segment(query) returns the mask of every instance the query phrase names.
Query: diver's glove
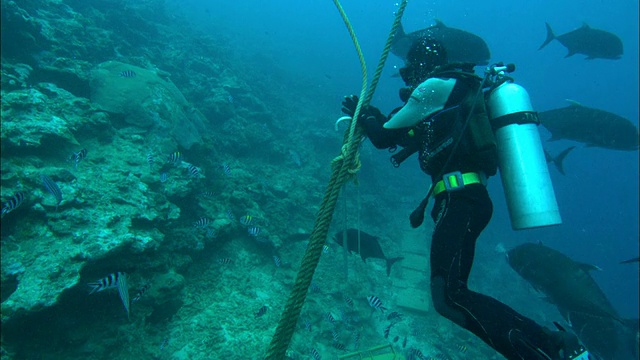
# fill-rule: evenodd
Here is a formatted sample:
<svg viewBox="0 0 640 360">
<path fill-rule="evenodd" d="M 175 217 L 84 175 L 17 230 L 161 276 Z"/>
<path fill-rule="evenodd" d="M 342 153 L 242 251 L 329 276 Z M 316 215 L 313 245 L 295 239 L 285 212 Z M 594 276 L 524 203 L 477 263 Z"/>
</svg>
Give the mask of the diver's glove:
<svg viewBox="0 0 640 360">
<path fill-rule="evenodd" d="M 367 105 L 367 106 L 361 108 L 358 122 L 361 124 L 366 121 L 379 120 L 377 121 L 384 120 L 382 123 L 387 122 L 387 117 L 381 113 L 381 111 L 376 107 Z M 355 113 L 359 99 L 357 95 L 351 95 L 349 96 L 345 96 L 342 103 L 342 112 L 348 116 L 353 117 Z M 369 120 L 370 117 L 373 117 L 374 119 Z"/>
<path fill-rule="evenodd" d="M 366 134 L 369 135 L 369 131 L 379 129 L 388 120 L 386 116 L 382 114 L 380 110 L 373 106 L 366 106 L 361 108 L 359 116 L 358 122 L 363 128 Z M 345 96 L 342 103 L 342 112 L 348 116 L 353 117 L 355 113 L 359 98 L 355 95 L 351 95 L 349 96 Z"/>
<path fill-rule="evenodd" d="M 345 96 L 342 102 L 342 107 L 341 111 L 345 114 L 351 117 L 353 117 L 358 103 L 358 96 L 354 95 L 348 95 L 350 96 Z"/>
<path fill-rule="evenodd" d="M 358 120 L 358 124 L 362 126 L 364 132 L 374 146 L 379 149 L 391 148 L 395 148 L 402 136 L 407 131 L 400 129 L 386 129 L 382 126 L 388 121 L 388 117 L 381 113 L 379 109 L 373 106 L 366 106 L 361 108 Z M 358 97 L 354 95 L 344 97 L 342 104 L 342 112 L 349 116 L 353 117 L 358 103 Z"/>
</svg>

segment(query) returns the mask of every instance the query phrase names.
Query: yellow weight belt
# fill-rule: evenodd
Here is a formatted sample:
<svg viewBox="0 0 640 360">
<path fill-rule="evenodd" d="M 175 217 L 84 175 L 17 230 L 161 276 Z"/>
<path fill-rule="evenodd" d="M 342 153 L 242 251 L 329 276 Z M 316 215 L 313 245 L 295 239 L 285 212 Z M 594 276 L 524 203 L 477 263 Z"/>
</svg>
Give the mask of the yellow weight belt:
<svg viewBox="0 0 640 360">
<path fill-rule="evenodd" d="M 445 191 L 455 191 L 463 189 L 467 185 L 475 184 L 479 183 L 484 184 L 486 183 L 486 175 L 474 172 L 462 173 L 457 171 L 455 172 L 451 172 L 443 175 L 443 178 L 434 185 L 433 195 L 436 196 Z"/>
</svg>

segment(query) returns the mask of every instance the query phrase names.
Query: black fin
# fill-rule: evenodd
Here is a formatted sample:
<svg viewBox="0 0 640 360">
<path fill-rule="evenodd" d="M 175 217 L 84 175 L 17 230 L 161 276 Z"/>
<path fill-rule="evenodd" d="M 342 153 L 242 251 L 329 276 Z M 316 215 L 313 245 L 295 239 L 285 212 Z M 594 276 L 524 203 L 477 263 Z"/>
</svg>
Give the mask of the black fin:
<svg viewBox="0 0 640 360">
<path fill-rule="evenodd" d="M 563 167 L 563 162 L 565 158 L 575 147 L 576 146 L 571 146 L 563 151 L 558 155 L 555 157 L 554 162 L 559 170 L 564 176 L 565 174 Z"/>
<path fill-rule="evenodd" d="M 630 260 L 621 261 L 620 264 L 626 264 L 636 262 L 640 262 L 640 257 L 635 257 L 637 258 L 628 259 Z"/>
<path fill-rule="evenodd" d="M 392 265 L 396 262 L 404 259 L 404 257 L 395 257 L 397 258 L 386 259 L 387 271 L 387 275 L 390 276 L 391 268 Z"/>
<path fill-rule="evenodd" d="M 547 162 L 553 162 L 556 167 L 561 174 L 565 175 L 564 169 L 563 166 L 563 162 L 565 158 L 575 147 L 576 146 L 571 146 L 563 151 L 555 157 L 551 156 L 545 149 L 545 157 L 547 158 Z"/>
<path fill-rule="evenodd" d="M 400 22 L 396 31 L 395 36 L 397 38 L 401 38 L 406 36 L 406 32 L 405 31 L 402 23 Z"/>
<path fill-rule="evenodd" d="M 547 32 L 547 36 L 545 41 L 544 42 L 539 48 L 538 50 L 540 50 L 546 46 L 549 43 L 556 38 L 555 34 L 554 34 L 552 29 L 548 23 L 545 23 Z"/>
</svg>

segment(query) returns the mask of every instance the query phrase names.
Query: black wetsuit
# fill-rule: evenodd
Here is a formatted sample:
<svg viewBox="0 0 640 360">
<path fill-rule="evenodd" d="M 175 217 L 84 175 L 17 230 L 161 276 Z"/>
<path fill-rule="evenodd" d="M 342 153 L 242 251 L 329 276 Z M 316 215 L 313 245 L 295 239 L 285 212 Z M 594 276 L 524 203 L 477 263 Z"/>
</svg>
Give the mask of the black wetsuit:
<svg viewBox="0 0 640 360">
<path fill-rule="evenodd" d="M 455 191 L 444 191 L 434 196 L 435 204 L 431 213 L 435 226 L 432 236 L 430 257 L 431 273 L 431 291 L 435 309 L 439 313 L 477 336 L 508 359 L 544 359 L 534 347 L 550 354 L 557 353 L 560 346 L 553 338 L 550 331 L 518 313 L 508 306 L 491 297 L 472 291 L 468 287 L 468 280 L 474 259 L 476 240 L 489 222 L 493 211 L 493 205 L 484 184 L 472 184 Z M 407 138 L 407 129 L 388 130 L 381 127 L 386 119 L 379 118 L 374 121 L 370 118 L 363 126 L 367 135 L 374 145 L 379 148 L 393 147 L 397 144 L 416 147 L 422 156 L 429 145 L 418 136 L 411 139 Z M 421 166 L 432 178 L 434 184 L 441 179 L 442 174 L 453 171 L 470 172 L 479 172 L 483 169 L 471 161 L 470 149 L 461 144 L 447 162 L 440 160 L 440 169 L 430 164 L 425 164 L 421 155 Z M 454 106 L 465 91 L 460 90 L 466 85 L 460 81 L 452 92 L 445 108 Z M 460 121 L 460 116 L 447 120 Z"/>
<path fill-rule="evenodd" d="M 470 290 L 467 285 L 474 258 L 476 240 L 491 219 L 493 206 L 485 186 L 477 183 L 455 192 L 443 192 L 435 197 L 435 203 L 431 216 L 435 223 L 435 227 L 432 237 L 430 258 L 431 274 L 431 293 L 436 311 L 477 336 L 508 359 L 539 359 L 539 355 L 534 352 L 530 353 L 526 346 L 522 345 L 522 338 L 544 349 L 553 348 L 547 332 L 535 322 L 521 315 L 510 307 L 491 297 Z"/>
</svg>

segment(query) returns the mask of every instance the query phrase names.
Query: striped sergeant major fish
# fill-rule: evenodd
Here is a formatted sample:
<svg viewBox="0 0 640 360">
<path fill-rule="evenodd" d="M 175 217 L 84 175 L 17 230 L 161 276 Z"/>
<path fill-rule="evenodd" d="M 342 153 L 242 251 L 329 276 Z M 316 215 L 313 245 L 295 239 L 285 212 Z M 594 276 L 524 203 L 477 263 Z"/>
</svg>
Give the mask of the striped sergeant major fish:
<svg viewBox="0 0 640 360">
<path fill-rule="evenodd" d="M 317 349 L 313 348 L 312 348 L 310 352 L 311 357 L 315 360 L 320 360 L 322 359 L 320 354 L 319 353 Z"/>
<path fill-rule="evenodd" d="M 189 164 L 187 168 L 187 170 L 190 178 L 191 177 L 196 177 L 199 175 L 200 171 L 200 169 L 194 165 L 190 164 Z"/>
<path fill-rule="evenodd" d="M 24 193 L 20 192 L 18 192 L 13 195 L 13 197 L 8 200 L 3 204 L 1 214 L 3 216 L 9 213 L 19 207 L 24 201 L 25 197 Z"/>
<path fill-rule="evenodd" d="M 181 152 L 177 151 L 168 155 L 168 162 L 173 163 L 181 163 L 182 161 L 182 156 Z"/>
<path fill-rule="evenodd" d="M 125 71 L 121 71 L 119 74 L 120 77 L 128 78 L 132 78 L 137 76 L 137 74 L 132 70 L 123 70 Z"/>
<path fill-rule="evenodd" d="M 353 307 L 354 303 L 352 298 L 345 294 L 343 296 L 344 300 L 349 307 Z"/>
<path fill-rule="evenodd" d="M 335 329 L 332 329 L 331 331 L 333 342 L 338 342 L 339 340 L 339 335 Z"/>
<path fill-rule="evenodd" d="M 109 275 L 99 280 L 94 282 L 88 283 L 88 286 L 92 288 L 90 294 L 113 288 L 117 288 L 119 295 L 127 313 L 127 317 L 129 318 L 130 312 L 130 305 L 131 303 L 129 297 L 127 281 L 127 277 L 126 273 L 122 272 L 117 272 Z"/>
<path fill-rule="evenodd" d="M 327 312 L 326 314 L 325 312 L 324 318 L 328 321 L 333 324 L 337 321 L 331 312 Z"/>
<path fill-rule="evenodd" d="M 121 276 L 126 273 L 121 272 L 117 272 L 109 275 L 101 279 L 94 282 L 88 283 L 88 285 L 91 289 L 90 294 L 117 287 L 118 282 Z"/>
<path fill-rule="evenodd" d="M 384 338 L 387 339 L 389 335 L 391 329 L 393 325 L 393 323 L 390 323 L 384 330 Z"/>
<path fill-rule="evenodd" d="M 150 289 L 151 285 L 151 283 L 146 283 L 144 286 L 139 289 L 136 295 L 132 300 L 132 303 L 134 303 L 140 300 L 145 293 Z"/>
<path fill-rule="evenodd" d="M 261 230 L 259 227 L 253 226 L 255 227 L 252 227 L 248 228 L 248 233 L 250 236 L 254 236 L 254 237 L 259 235 Z"/>
<path fill-rule="evenodd" d="M 88 152 L 86 148 L 82 148 L 79 152 L 75 152 L 71 155 L 69 156 L 69 160 L 73 162 L 74 164 L 74 168 L 77 168 L 78 164 L 83 160 L 86 158 Z"/>
<path fill-rule="evenodd" d="M 230 166 L 226 163 L 223 163 L 222 166 L 223 173 L 227 176 L 231 176 L 231 170 Z"/>
<path fill-rule="evenodd" d="M 245 215 L 240 218 L 240 223 L 245 226 L 250 226 L 254 224 L 254 220 L 252 216 L 250 215 Z"/>
<path fill-rule="evenodd" d="M 387 320 L 389 320 L 393 323 L 396 323 L 402 320 L 403 319 L 403 315 L 395 311 L 394 311 L 387 316 Z"/>
<path fill-rule="evenodd" d="M 198 228 L 204 228 L 208 226 L 211 222 L 210 218 L 202 217 L 201 218 L 193 223 L 193 227 Z"/>
<path fill-rule="evenodd" d="M 147 153 L 146 159 L 149 166 L 149 169 L 152 170 L 153 165 L 155 161 L 155 158 L 152 152 L 148 152 L 150 153 Z"/>
<path fill-rule="evenodd" d="M 382 301 L 376 296 L 368 296 L 367 299 L 369 304 L 372 308 L 381 310 L 381 312 L 385 312 L 383 311 L 387 309 L 382 305 Z"/>
</svg>

